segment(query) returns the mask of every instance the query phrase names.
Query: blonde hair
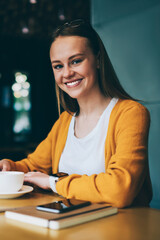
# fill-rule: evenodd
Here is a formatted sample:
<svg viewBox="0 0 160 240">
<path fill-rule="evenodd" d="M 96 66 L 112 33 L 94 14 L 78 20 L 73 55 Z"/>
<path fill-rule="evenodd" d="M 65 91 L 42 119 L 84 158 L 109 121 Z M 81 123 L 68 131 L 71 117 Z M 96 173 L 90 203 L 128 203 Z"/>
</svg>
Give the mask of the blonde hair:
<svg viewBox="0 0 160 240">
<path fill-rule="evenodd" d="M 85 22 L 86 21 L 80 19 L 71 22 L 68 22 L 57 28 L 54 32 L 52 36 L 52 43 L 60 36 L 77 36 L 84 37 L 88 40 L 89 46 L 94 54 L 95 56 L 99 58 L 99 63 L 98 76 L 99 86 L 101 91 L 104 96 L 109 97 L 117 97 L 123 99 L 133 99 L 123 88 L 120 83 L 116 74 L 113 67 L 106 50 L 102 41 L 98 34 L 89 23 Z M 61 112 L 61 107 L 65 110 L 69 112 L 71 114 L 75 112 L 76 112 L 77 115 L 79 112 L 79 106 L 77 100 L 72 98 L 62 90 L 60 89 L 56 83 L 55 84 L 56 95 L 57 97 L 58 109 L 59 115 Z"/>
</svg>

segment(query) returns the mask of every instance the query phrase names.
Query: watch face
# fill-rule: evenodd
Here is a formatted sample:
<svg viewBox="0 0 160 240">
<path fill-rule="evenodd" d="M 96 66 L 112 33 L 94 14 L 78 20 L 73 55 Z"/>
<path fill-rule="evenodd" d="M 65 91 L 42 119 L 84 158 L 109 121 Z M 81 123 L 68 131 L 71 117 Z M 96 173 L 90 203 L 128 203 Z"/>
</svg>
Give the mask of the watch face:
<svg viewBox="0 0 160 240">
<path fill-rule="evenodd" d="M 51 176 L 58 177 L 59 178 L 64 177 L 69 175 L 67 173 L 59 172 L 55 174 L 51 174 Z"/>
</svg>

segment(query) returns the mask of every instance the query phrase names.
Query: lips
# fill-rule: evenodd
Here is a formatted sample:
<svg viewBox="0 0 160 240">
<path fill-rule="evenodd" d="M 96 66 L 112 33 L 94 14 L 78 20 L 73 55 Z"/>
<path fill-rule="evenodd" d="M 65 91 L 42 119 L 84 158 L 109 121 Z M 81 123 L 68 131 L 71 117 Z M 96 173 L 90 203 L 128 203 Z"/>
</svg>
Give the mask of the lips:
<svg viewBox="0 0 160 240">
<path fill-rule="evenodd" d="M 65 86 L 66 85 L 69 87 L 73 87 L 79 85 L 79 83 L 84 79 L 75 79 L 77 80 L 68 81 L 70 82 L 65 82 Z"/>
</svg>

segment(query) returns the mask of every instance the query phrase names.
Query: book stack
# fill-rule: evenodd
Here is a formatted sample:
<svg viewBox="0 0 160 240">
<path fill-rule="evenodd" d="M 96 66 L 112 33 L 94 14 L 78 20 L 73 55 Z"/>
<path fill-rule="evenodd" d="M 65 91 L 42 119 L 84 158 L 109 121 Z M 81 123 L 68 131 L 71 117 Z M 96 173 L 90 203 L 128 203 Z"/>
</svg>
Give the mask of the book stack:
<svg viewBox="0 0 160 240">
<path fill-rule="evenodd" d="M 36 207 L 25 207 L 14 210 L 9 210 L 5 212 L 5 217 L 26 223 L 32 224 L 52 229 L 57 230 L 73 226 L 80 224 L 98 219 L 105 217 L 110 216 L 117 213 L 118 209 L 113 207 L 109 207 L 105 204 L 91 204 L 91 205 L 84 207 L 80 209 L 76 209 L 69 212 L 61 213 L 53 213 L 41 211 L 36 209 Z"/>
</svg>

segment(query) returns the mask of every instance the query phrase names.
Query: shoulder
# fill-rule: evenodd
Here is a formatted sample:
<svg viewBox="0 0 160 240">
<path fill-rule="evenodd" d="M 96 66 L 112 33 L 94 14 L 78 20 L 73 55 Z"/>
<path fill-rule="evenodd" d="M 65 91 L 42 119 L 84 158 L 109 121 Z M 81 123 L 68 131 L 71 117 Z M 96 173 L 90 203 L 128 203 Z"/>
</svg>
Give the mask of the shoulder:
<svg viewBox="0 0 160 240">
<path fill-rule="evenodd" d="M 71 120 L 72 119 L 72 115 L 70 114 L 66 111 L 65 111 L 62 113 L 61 114 L 59 118 L 56 123 L 57 126 L 60 130 L 60 128 L 63 129 L 68 128 Z"/>
<path fill-rule="evenodd" d="M 121 126 L 126 125 L 124 126 L 133 124 L 138 126 L 144 126 L 142 125 L 149 127 L 150 123 L 150 114 L 148 110 L 145 106 L 138 102 L 131 100 L 125 100 L 119 99 L 112 111 L 111 116 L 111 121 L 114 125 L 116 124 Z"/>
<path fill-rule="evenodd" d="M 70 121 L 72 117 L 72 115 L 66 111 L 65 111 L 62 113 L 61 114 L 59 118 L 59 121 L 62 121 L 60 122 L 65 121 Z"/>
<path fill-rule="evenodd" d="M 61 114 L 57 120 L 54 124 L 52 128 L 52 131 L 55 131 L 55 129 L 63 128 L 69 125 L 70 121 L 71 121 L 72 115 L 70 114 L 66 111 L 65 111 L 62 113 Z"/>
<path fill-rule="evenodd" d="M 141 115 L 146 115 L 146 117 L 150 117 L 148 116 L 150 115 L 148 110 L 145 106 L 138 102 L 133 100 L 129 100 L 125 99 L 126 100 L 121 99 L 120 98 L 115 106 L 114 110 L 114 114 L 118 113 L 121 114 L 119 113 L 124 113 L 124 114 L 128 112 L 132 113 L 143 114 Z"/>
<path fill-rule="evenodd" d="M 49 136 L 53 137 L 54 135 L 55 137 L 59 135 L 59 134 L 62 135 L 68 131 L 69 125 L 72 118 L 72 115 L 65 111 L 60 115 L 60 117 L 58 119 L 54 124 L 49 134 Z"/>
</svg>

